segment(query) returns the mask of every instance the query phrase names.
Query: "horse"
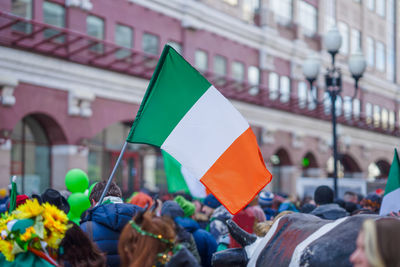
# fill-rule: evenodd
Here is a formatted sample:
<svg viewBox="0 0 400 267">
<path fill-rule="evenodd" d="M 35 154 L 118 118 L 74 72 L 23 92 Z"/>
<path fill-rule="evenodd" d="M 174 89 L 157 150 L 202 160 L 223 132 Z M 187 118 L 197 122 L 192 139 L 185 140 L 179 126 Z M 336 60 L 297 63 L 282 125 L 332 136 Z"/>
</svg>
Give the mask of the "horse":
<svg viewBox="0 0 400 267">
<path fill-rule="evenodd" d="M 261 238 L 246 232 L 241 229 L 232 221 L 228 219 L 227 223 L 231 236 L 244 248 L 230 249 L 214 253 L 212 261 L 214 267 L 242 267 L 246 266 L 250 267 L 261 266 L 322 266 L 327 267 L 348 266 L 352 266 L 349 260 L 351 253 L 355 250 L 357 236 L 363 222 L 367 219 L 376 219 L 383 218 L 376 215 L 362 215 L 350 216 L 334 220 L 325 220 L 310 214 L 297 213 L 293 213 L 282 216 L 274 221 L 271 227 L 265 236 Z"/>
</svg>

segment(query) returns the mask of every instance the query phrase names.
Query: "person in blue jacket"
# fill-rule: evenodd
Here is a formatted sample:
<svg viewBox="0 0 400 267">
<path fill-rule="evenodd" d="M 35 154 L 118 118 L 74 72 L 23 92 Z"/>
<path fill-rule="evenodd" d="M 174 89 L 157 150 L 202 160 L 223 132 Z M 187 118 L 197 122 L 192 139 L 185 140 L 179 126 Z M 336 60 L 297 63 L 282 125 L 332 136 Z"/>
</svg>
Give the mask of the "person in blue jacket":
<svg viewBox="0 0 400 267">
<path fill-rule="evenodd" d="M 190 205 L 182 199 L 175 199 L 184 211 L 185 217 L 176 217 L 174 222 L 181 226 L 193 235 L 201 260 L 202 266 L 207 267 L 211 267 L 211 261 L 213 253 L 215 253 L 217 249 L 217 243 L 214 237 L 210 233 L 203 229 L 201 229 L 199 224 L 194 220 L 190 217 L 194 214 L 194 208 L 188 208 Z"/>
<path fill-rule="evenodd" d="M 106 254 L 107 262 L 107 266 L 120 266 L 120 258 L 118 254 L 118 242 L 121 231 L 137 212 L 142 211 L 142 208 L 135 205 L 123 203 L 122 198 L 122 193 L 119 187 L 113 182 L 111 184 L 107 192 L 101 205 L 95 206 L 99 200 L 107 182 L 103 181 L 96 184 L 92 190 L 89 199 L 92 204 L 92 209 L 87 210 L 81 221 L 80 227 L 97 246 L 100 250 Z"/>
</svg>

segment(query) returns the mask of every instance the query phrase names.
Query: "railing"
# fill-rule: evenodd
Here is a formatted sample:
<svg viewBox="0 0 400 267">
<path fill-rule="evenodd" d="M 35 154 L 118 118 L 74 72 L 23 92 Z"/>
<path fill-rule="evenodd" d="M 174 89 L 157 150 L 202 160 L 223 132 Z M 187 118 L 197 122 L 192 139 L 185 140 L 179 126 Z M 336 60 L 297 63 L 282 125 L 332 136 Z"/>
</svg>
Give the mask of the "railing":
<svg viewBox="0 0 400 267">
<path fill-rule="evenodd" d="M 150 79 L 157 63 L 158 57 L 154 55 L 150 55 L 134 49 L 122 47 L 110 42 L 97 39 L 79 32 L 57 27 L 32 20 L 22 18 L 0 10 L 0 45 L 12 47 L 63 59 L 78 63 L 127 74 L 146 79 Z M 283 111 L 327 121 L 331 120 L 330 113 L 325 114 L 323 105 L 316 105 L 315 109 L 310 109 L 306 106 L 302 109 L 298 98 L 291 96 L 285 99 L 285 102 L 280 101 L 282 95 L 278 93 L 272 97 L 268 88 L 262 85 L 253 86 L 245 82 L 239 82 L 226 77 L 217 77 L 212 73 L 206 72 L 204 76 L 222 92 L 228 98 Z M 337 117 L 338 123 L 366 130 L 394 136 L 400 136 L 399 125 L 393 125 L 385 128 L 380 125 L 376 127 L 372 123 L 367 123 L 366 117 L 362 113 L 358 116 L 347 119 L 342 115 Z M 26 28 L 25 32 L 16 29 Z M 17 27 L 24 24 L 26 27 Z"/>
</svg>

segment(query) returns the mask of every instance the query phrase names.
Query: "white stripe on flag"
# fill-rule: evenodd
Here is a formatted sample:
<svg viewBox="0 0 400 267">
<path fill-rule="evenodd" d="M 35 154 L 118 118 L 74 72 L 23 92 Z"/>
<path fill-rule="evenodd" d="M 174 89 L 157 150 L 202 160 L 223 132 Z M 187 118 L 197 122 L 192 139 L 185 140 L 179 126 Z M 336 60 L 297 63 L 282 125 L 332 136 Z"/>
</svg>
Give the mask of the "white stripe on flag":
<svg viewBox="0 0 400 267">
<path fill-rule="evenodd" d="M 384 216 L 388 214 L 393 211 L 397 213 L 400 209 L 400 188 L 397 189 L 389 193 L 384 196 L 382 202 L 379 215 L 382 216 Z"/>
<path fill-rule="evenodd" d="M 245 247 L 245 250 L 247 254 L 248 258 L 250 258 L 249 263 L 248 261 L 247 267 L 255 267 L 259 256 L 261 252 L 265 247 L 271 238 L 275 233 L 279 224 L 279 222 L 284 216 L 278 219 L 272 226 L 267 233 L 265 237 L 261 238 L 258 238 L 257 241 L 250 245 Z"/>
<path fill-rule="evenodd" d="M 243 132 L 249 128 L 249 124 L 225 97 L 212 85 L 200 98 L 185 115 L 160 147 L 171 155 L 199 180 L 215 162 L 225 151 Z"/>
<path fill-rule="evenodd" d="M 205 198 L 206 196 L 206 190 L 204 185 L 190 173 L 187 169 L 182 166 L 181 167 L 181 172 L 184 179 L 187 185 L 192 196 L 196 197 L 197 198 Z"/>
<path fill-rule="evenodd" d="M 301 256 L 306 247 L 312 243 L 314 241 L 330 231 L 338 225 L 345 221 L 348 217 L 344 217 L 339 219 L 338 219 L 331 223 L 326 224 L 320 228 L 299 244 L 297 246 L 293 254 L 292 255 L 291 261 L 289 265 L 289 267 L 296 267 L 300 266 L 300 262 Z"/>
</svg>

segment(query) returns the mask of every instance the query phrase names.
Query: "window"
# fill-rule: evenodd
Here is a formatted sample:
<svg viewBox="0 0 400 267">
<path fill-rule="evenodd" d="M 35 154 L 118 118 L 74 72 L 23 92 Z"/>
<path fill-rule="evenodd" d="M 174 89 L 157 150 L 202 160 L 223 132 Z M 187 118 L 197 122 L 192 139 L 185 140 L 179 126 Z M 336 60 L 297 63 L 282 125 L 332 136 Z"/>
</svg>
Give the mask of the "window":
<svg viewBox="0 0 400 267">
<path fill-rule="evenodd" d="M 383 17 L 385 17 L 385 0 L 377 0 L 376 3 L 376 10 L 377 14 Z"/>
<path fill-rule="evenodd" d="M 270 99 L 274 100 L 277 99 L 278 95 L 279 81 L 279 77 L 277 73 L 271 72 L 269 75 L 269 79 L 268 83 L 269 87 L 269 95 Z"/>
<path fill-rule="evenodd" d="M 155 35 L 147 33 L 145 33 L 143 34 L 142 43 L 142 48 L 144 53 L 154 55 L 158 55 L 159 49 L 159 37 Z"/>
<path fill-rule="evenodd" d="M 238 0 L 224 0 L 222 1 L 230 5 L 235 6 L 238 4 Z"/>
<path fill-rule="evenodd" d="M 32 19 L 32 0 L 12 0 L 11 12 L 15 15 L 21 17 L 28 19 Z M 20 22 L 13 25 L 12 28 L 14 30 L 26 33 L 31 33 L 32 29 L 32 25 L 28 23 L 22 22 Z"/>
<path fill-rule="evenodd" d="M 290 23 L 292 19 L 292 13 L 293 15 L 292 6 L 292 0 L 272 0 L 271 6 L 274 13 L 275 13 L 275 17 L 276 21 L 284 25 L 286 25 Z"/>
<path fill-rule="evenodd" d="M 317 99 L 318 95 L 317 94 L 318 90 L 317 90 L 316 86 L 313 85 L 311 91 L 308 91 L 308 109 L 310 110 L 314 110 L 316 108 L 316 104 L 315 99 Z"/>
<path fill-rule="evenodd" d="M 385 63 L 386 65 L 385 56 L 385 47 L 383 43 L 381 42 L 377 42 L 376 45 L 376 66 L 378 70 L 383 71 L 385 70 Z"/>
<path fill-rule="evenodd" d="M 373 115 L 374 127 L 379 127 L 380 125 L 381 116 L 380 107 L 378 105 L 374 105 Z"/>
<path fill-rule="evenodd" d="M 227 70 L 227 63 L 226 58 L 222 56 L 217 55 L 215 56 L 214 57 L 214 74 L 218 77 L 222 77 L 226 76 Z"/>
<path fill-rule="evenodd" d="M 328 92 L 324 92 L 323 105 L 324 103 L 324 111 L 325 115 L 329 115 L 331 112 L 331 100 Z"/>
<path fill-rule="evenodd" d="M 254 23 L 255 13 L 256 15 L 259 11 L 260 4 L 259 0 L 241 0 L 242 4 L 243 18 L 247 21 L 252 23 L 253 21 Z"/>
<path fill-rule="evenodd" d="M 308 91 L 307 84 L 304 82 L 299 82 L 298 85 L 298 95 L 299 107 L 301 108 L 305 108 L 307 103 L 308 97 Z"/>
<path fill-rule="evenodd" d="M 310 4 L 309 4 L 304 1 L 300 1 L 299 4 L 299 23 L 304 30 L 305 30 L 305 34 L 308 36 L 311 36 L 315 34 L 317 30 L 317 11 L 315 7 Z"/>
<path fill-rule="evenodd" d="M 281 76 L 280 81 L 280 101 L 284 103 L 289 102 L 290 98 L 290 81 L 289 77 L 285 76 Z"/>
<path fill-rule="evenodd" d="M 182 53 L 182 47 L 180 43 L 174 41 L 170 41 L 166 44 L 168 44 L 172 47 L 180 54 Z"/>
<path fill-rule="evenodd" d="M 237 82 L 241 83 L 244 81 L 245 75 L 244 68 L 244 64 L 240 62 L 236 61 L 235 60 L 232 64 L 232 76 L 233 80 L 237 81 Z"/>
<path fill-rule="evenodd" d="M 325 15 L 323 16 L 325 19 L 324 25 L 325 29 L 324 31 L 327 32 L 334 26 L 336 25 L 336 1 L 334 0 L 329 0 L 331 1 L 326 1 L 325 6 Z M 321 13 L 322 15 L 322 12 Z"/>
<path fill-rule="evenodd" d="M 66 27 L 65 26 L 65 10 L 63 6 L 50 2 L 45 1 L 43 4 L 43 11 L 44 23 L 62 28 Z M 59 31 L 52 29 L 46 29 L 44 32 L 44 37 L 46 38 L 50 38 L 55 35 L 59 34 Z M 56 38 L 53 40 L 60 42 L 64 42 L 64 36 L 60 36 Z"/>
<path fill-rule="evenodd" d="M 388 128 L 389 118 L 389 113 L 387 109 L 383 108 L 382 107 L 381 117 L 382 127 L 383 129 L 387 129 Z"/>
<path fill-rule="evenodd" d="M 251 87 L 249 91 L 249 94 L 254 95 L 258 94 L 259 90 L 260 77 L 260 73 L 259 69 L 255 66 L 249 66 L 248 71 L 248 82 Z"/>
<path fill-rule="evenodd" d="M 344 96 L 344 103 L 343 107 L 344 111 L 344 116 L 346 120 L 351 120 L 352 116 L 352 102 L 351 97 L 347 96 Z"/>
<path fill-rule="evenodd" d="M 360 49 L 361 49 L 361 36 L 360 31 L 356 29 L 352 29 L 351 32 L 351 52 L 353 53 Z"/>
<path fill-rule="evenodd" d="M 394 130 L 395 124 L 395 112 L 393 111 L 389 111 L 389 126 L 390 130 Z"/>
<path fill-rule="evenodd" d="M 353 99 L 353 114 L 354 118 L 358 119 L 360 116 L 360 100 L 358 99 Z"/>
<path fill-rule="evenodd" d="M 367 4 L 367 8 L 372 11 L 375 9 L 375 0 L 366 0 Z"/>
<path fill-rule="evenodd" d="M 370 103 L 366 103 L 365 108 L 365 112 L 366 122 L 367 124 L 371 124 L 372 120 L 372 104 Z"/>
<path fill-rule="evenodd" d="M 342 111 L 343 101 L 341 97 L 339 96 L 337 96 L 336 101 L 336 106 L 335 104 L 336 111 L 335 109 L 336 115 L 336 116 L 340 116 L 342 115 Z"/>
<path fill-rule="evenodd" d="M 348 24 L 342 23 L 344 22 L 339 22 L 338 24 L 338 28 L 340 33 L 342 37 L 342 45 L 340 49 L 340 53 L 344 54 L 348 54 L 349 50 L 349 29 L 347 25 Z"/>
<path fill-rule="evenodd" d="M 87 34 L 92 37 L 102 40 L 104 39 L 104 23 L 103 19 L 100 18 L 95 16 L 88 16 L 87 19 Z M 102 53 L 103 49 L 103 45 L 98 43 L 99 44 L 94 45 L 90 47 L 90 50 L 94 52 Z"/>
<path fill-rule="evenodd" d="M 206 72 L 208 68 L 208 56 L 206 52 L 202 50 L 196 50 L 195 53 L 195 65 L 198 70 L 202 72 Z"/>
<path fill-rule="evenodd" d="M 369 66 L 373 67 L 375 64 L 375 52 L 374 41 L 371 37 L 367 37 L 367 61 Z"/>
<path fill-rule="evenodd" d="M 115 43 L 120 46 L 124 47 L 129 49 L 122 49 L 117 51 L 115 55 L 118 59 L 124 58 L 129 56 L 131 55 L 131 51 L 130 50 L 133 46 L 133 31 L 131 27 L 126 26 L 118 24 L 117 23 L 115 30 Z"/>
<path fill-rule="evenodd" d="M 17 175 L 18 192 L 29 195 L 33 193 L 42 192 L 50 186 L 51 172 L 52 172 L 51 155 L 50 142 L 48 139 L 48 133 L 37 120 L 30 116 L 27 116 L 17 123 L 11 135 L 12 146 L 11 147 L 11 175 Z"/>
</svg>

